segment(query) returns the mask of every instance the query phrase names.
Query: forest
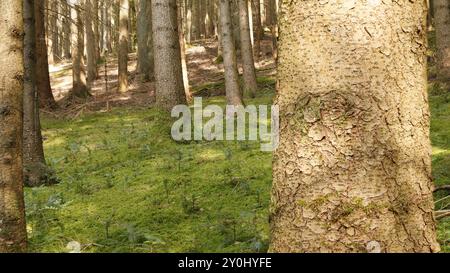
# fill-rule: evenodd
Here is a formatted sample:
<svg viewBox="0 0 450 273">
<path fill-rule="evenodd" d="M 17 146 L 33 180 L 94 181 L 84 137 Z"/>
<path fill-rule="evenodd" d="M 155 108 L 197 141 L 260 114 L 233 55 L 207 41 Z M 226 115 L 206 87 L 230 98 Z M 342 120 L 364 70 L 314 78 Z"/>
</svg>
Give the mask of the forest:
<svg viewBox="0 0 450 273">
<path fill-rule="evenodd" d="M 448 253 L 450 247 L 450 0 L 51 0 L 0 0 L 0 217 L 0 253 Z"/>
</svg>

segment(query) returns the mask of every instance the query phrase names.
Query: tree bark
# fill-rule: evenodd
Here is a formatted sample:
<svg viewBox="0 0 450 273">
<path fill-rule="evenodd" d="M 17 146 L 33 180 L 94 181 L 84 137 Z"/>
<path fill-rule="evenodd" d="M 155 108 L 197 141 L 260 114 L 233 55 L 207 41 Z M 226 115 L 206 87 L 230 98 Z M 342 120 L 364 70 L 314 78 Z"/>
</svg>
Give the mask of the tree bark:
<svg viewBox="0 0 450 273">
<path fill-rule="evenodd" d="M 23 154 L 24 176 L 24 184 L 27 186 L 40 186 L 46 183 L 45 178 L 47 170 L 44 154 L 40 123 L 38 95 L 36 85 L 36 46 L 34 0 L 24 0 L 24 28 L 25 32 L 24 39 L 24 89 L 23 112 L 23 122 L 24 126 L 23 135 Z"/>
<path fill-rule="evenodd" d="M 58 107 L 53 95 L 52 90 L 50 83 L 49 68 L 45 29 L 44 1 L 35 1 L 34 6 L 35 10 L 36 30 L 36 51 L 37 49 L 36 58 L 37 84 L 38 94 L 39 92 L 40 107 L 43 108 L 54 109 Z"/>
<path fill-rule="evenodd" d="M 450 82 L 450 2 L 447 0 L 434 0 L 436 37 L 437 53 L 438 75 L 440 79 L 446 82 Z"/>
<path fill-rule="evenodd" d="M 257 88 L 257 84 L 255 67 L 254 62 L 252 45 L 251 36 L 251 32 L 249 23 L 248 0 L 239 0 L 240 29 L 241 33 L 241 52 L 243 72 L 244 86 L 244 94 L 246 94 L 253 98 L 256 96 Z"/>
<path fill-rule="evenodd" d="M 177 0 L 153 0 L 152 5 L 153 35 L 154 39 L 154 45 L 155 63 L 156 95 L 157 105 L 162 108 L 171 111 L 174 106 L 187 103 L 184 88 L 181 59 L 181 54 L 178 30 Z"/>
<path fill-rule="evenodd" d="M 261 41 L 263 38 L 263 34 L 264 34 L 262 26 L 261 17 L 261 9 L 260 0 L 252 0 L 253 4 L 253 8 L 255 17 L 255 35 L 254 48 L 254 52 L 255 60 L 258 61 L 261 53 Z"/>
<path fill-rule="evenodd" d="M 0 57 L 3 66 L 0 70 L 0 197 L 0 253 L 25 252 L 27 244 L 24 206 L 22 153 L 23 121 L 22 117 L 24 68 L 23 57 L 23 36 L 24 32 L 23 23 L 23 1 L 0 1 L 0 41 Z M 27 14 L 33 8 L 27 2 Z"/>
<path fill-rule="evenodd" d="M 85 17 L 86 42 L 87 72 L 87 88 L 90 89 L 92 84 L 96 79 L 98 74 L 97 67 L 97 61 L 96 44 L 95 31 L 93 21 L 94 15 L 92 2 L 97 0 L 85 0 Z"/>
<path fill-rule="evenodd" d="M 237 65 L 236 53 L 235 49 L 233 33 L 231 13 L 230 2 L 227 0 L 219 0 L 220 18 L 222 37 L 222 51 L 224 64 L 225 74 L 225 82 L 227 101 L 228 104 L 237 106 L 243 104 L 242 98 L 242 94 L 239 85 L 239 75 Z"/>
<path fill-rule="evenodd" d="M 119 81 L 118 92 L 123 93 L 128 92 L 128 49 L 129 31 L 128 26 L 129 26 L 128 22 L 129 18 L 129 0 L 120 0 L 120 22 L 119 51 L 119 55 L 118 59 L 119 63 Z"/>
<path fill-rule="evenodd" d="M 426 10 L 424 1 L 403 1 L 398 2 L 376 1 L 330 1 L 325 3 L 301 1 L 292 6 L 291 0 L 282 0 L 278 77 L 279 83 L 277 104 L 280 108 L 280 145 L 274 155 L 272 204 L 271 209 L 271 252 L 438 252 L 439 248 L 436 238 L 431 172 L 431 148 L 429 134 L 430 117 L 427 98 L 426 49 Z"/>
<path fill-rule="evenodd" d="M 83 55 L 84 51 L 84 28 L 82 12 L 84 9 L 84 0 L 77 0 L 74 7 L 71 9 L 72 19 L 73 21 L 71 33 L 72 37 L 71 42 L 72 48 L 73 80 L 73 86 L 71 92 L 71 96 L 82 98 L 86 98 L 90 95 L 88 91 L 86 79 L 86 72 Z"/>
</svg>

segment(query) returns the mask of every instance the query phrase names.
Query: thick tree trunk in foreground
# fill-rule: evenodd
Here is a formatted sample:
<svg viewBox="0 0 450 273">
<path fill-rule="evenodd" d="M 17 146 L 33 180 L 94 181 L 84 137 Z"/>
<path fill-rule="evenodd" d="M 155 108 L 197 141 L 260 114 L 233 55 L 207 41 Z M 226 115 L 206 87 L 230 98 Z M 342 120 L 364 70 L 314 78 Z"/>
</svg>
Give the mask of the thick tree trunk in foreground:
<svg viewBox="0 0 450 273">
<path fill-rule="evenodd" d="M 52 90 L 50 83 L 49 68 L 47 48 L 46 42 L 45 25 L 45 19 L 43 1 L 35 1 L 34 6 L 35 10 L 36 30 L 36 55 L 37 87 L 39 95 L 40 107 L 45 108 L 54 109 L 58 107 L 53 95 Z"/>
<path fill-rule="evenodd" d="M 256 73 L 255 69 L 253 51 L 251 37 L 251 29 L 249 25 L 249 21 L 248 0 L 239 0 L 240 29 L 241 31 L 241 52 L 243 72 L 244 86 L 244 93 L 251 97 L 255 97 L 257 90 L 257 86 Z"/>
<path fill-rule="evenodd" d="M 282 13 L 278 75 L 279 85 L 277 104 L 280 108 L 280 145 L 274 156 L 274 181 L 271 211 L 271 252 L 438 252 L 433 209 L 429 129 L 429 114 L 427 97 L 425 1 L 403 1 L 399 3 L 382 1 L 350 1 L 321 3 L 301 0 L 295 5 L 289 5 L 291 0 L 283 0 Z"/>
<path fill-rule="evenodd" d="M 237 62 L 233 34 L 231 14 L 230 3 L 228 0 L 219 0 L 220 18 L 222 37 L 222 50 L 225 72 L 225 81 L 227 101 L 228 105 L 243 105 L 242 94 L 239 85 L 239 76 L 237 66 Z"/>
<path fill-rule="evenodd" d="M 82 15 L 82 10 L 84 9 L 83 0 L 79 0 L 71 10 L 73 23 L 71 33 L 72 37 L 71 41 L 72 47 L 73 78 L 73 87 L 71 91 L 71 95 L 75 97 L 84 98 L 88 97 L 90 95 L 88 91 L 86 79 L 86 74 L 83 55 L 84 51 L 84 27 Z"/>
<path fill-rule="evenodd" d="M 120 0 L 120 23 L 119 21 L 120 28 L 119 43 L 118 70 L 119 76 L 118 81 L 118 91 L 123 93 L 128 91 L 128 46 L 129 32 L 128 28 L 129 12 L 129 0 Z"/>
<path fill-rule="evenodd" d="M 446 82 L 450 82 L 450 4 L 449 0 L 434 0 L 435 18 L 436 38 L 437 50 L 437 54 L 438 74 L 439 78 Z"/>
<path fill-rule="evenodd" d="M 0 58 L 3 66 L 0 70 L 0 198 L 0 253 L 21 252 L 26 251 L 26 231 L 24 207 L 23 184 L 22 145 L 23 120 L 22 119 L 24 67 L 23 58 L 23 5 L 22 1 L 0 1 L 0 41 Z"/>
<path fill-rule="evenodd" d="M 152 5 L 153 35 L 154 39 L 155 68 L 156 88 L 156 97 L 157 105 L 170 111 L 175 105 L 186 104 L 186 99 L 183 80 L 181 59 L 181 55 L 178 29 L 177 0 L 153 0 Z"/>
<path fill-rule="evenodd" d="M 47 171 L 42 141 L 39 111 L 39 105 L 36 84 L 36 53 L 34 0 L 24 0 L 24 29 L 25 33 L 24 38 L 24 89 L 23 112 L 23 122 L 24 126 L 23 135 L 23 154 L 24 176 L 24 183 L 28 186 L 39 186 L 45 183 L 44 178 Z"/>
</svg>

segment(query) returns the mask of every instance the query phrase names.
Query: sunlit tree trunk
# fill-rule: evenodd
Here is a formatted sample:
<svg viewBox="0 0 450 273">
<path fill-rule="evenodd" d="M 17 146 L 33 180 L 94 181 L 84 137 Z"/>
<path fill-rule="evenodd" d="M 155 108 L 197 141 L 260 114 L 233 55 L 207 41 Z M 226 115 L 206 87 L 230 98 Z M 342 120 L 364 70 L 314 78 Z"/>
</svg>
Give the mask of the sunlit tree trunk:
<svg viewBox="0 0 450 273">
<path fill-rule="evenodd" d="M 119 48 L 119 55 L 118 59 L 119 63 L 119 77 L 118 81 L 119 81 L 118 91 L 123 93 L 128 91 L 128 49 L 129 31 L 128 27 L 129 11 L 129 0 L 120 0 L 120 25 Z"/>
<path fill-rule="evenodd" d="M 243 72 L 244 86 L 244 94 L 247 94 L 251 97 L 255 97 L 257 90 L 257 84 L 255 67 L 254 62 L 252 45 L 251 36 L 251 30 L 249 25 L 249 21 L 248 0 L 239 0 L 240 29 L 241 33 L 241 52 Z"/>
<path fill-rule="evenodd" d="M 45 108 L 54 109 L 58 107 L 55 101 L 50 83 L 49 68 L 47 48 L 46 41 L 45 26 L 44 3 L 43 1 L 35 1 L 34 5 L 35 11 L 36 33 L 36 58 L 37 86 L 39 95 L 40 105 L 41 108 Z"/>
<path fill-rule="evenodd" d="M 175 105 L 186 104 L 186 97 L 184 89 L 183 77 L 181 59 L 181 54 L 178 30 L 178 25 L 177 0 L 152 0 L 152 7 L 153 33 L 154 43 L 155 65 L 156 93 L 156 100 L 158 106 L 170 111 Z"/>
<path fill-rule="evenodd" d="M 430 114 L 428 109 L 426 59 L 427 42 L 425 1 L 327 1 L 299 1 L 293 6 L 290 0 L 283 0 L 280 30 L 278 78 L 279 83 L 277 104 L 280 108 L 280 145 L 274 155 L 272 204 L 271 209 L 271 252 L 439 252 L 433 215 L 434 206 L 432 194 L 431 161 L 431 149 L 429 132 Z"/>
<path fill-rule="evenodd" d="M 71 36 L 72 55 L 73 73 L 73 86 L 71 91 L 71 95 L 75 97 L 85 98 L 89 96 L 86 79 L 86 72 L 84 64 L 84 60 L 83 56 L 84 50 L 84 28 L 82 12 L 84 9 L 84 0 L 78 0 L 75 4 L 74 8 L 71 9 L 71 16 L 73 21 L 72 25 Z"/>
<path fill-rule="evenodd" d="M 93 21 L 94 15 L 92 2 L 96 0 L 85 0 L 85 5 L 86 9 L 84 15 L 85 13 L 85 17 L 86 42 L 87 72 L 87 86 L 89 90 L 92 84 L 97 77 L 97 61 L 96 44 L 95 31 Z"/>
<path fill-rule="evenodd" d="M 242 94 L 239 85 L 239 77 L 237 65 L 237 61 L 235 48 L 233 32 L 231 20 L 231 11 L 230 2 L 227 0 L 219 0 L 220 17 L 222 37 L 222 42 L 223 58 L 225 73 L 225 81 L 227 101 L 228 105 L 243 105 Z"/>
</svg>

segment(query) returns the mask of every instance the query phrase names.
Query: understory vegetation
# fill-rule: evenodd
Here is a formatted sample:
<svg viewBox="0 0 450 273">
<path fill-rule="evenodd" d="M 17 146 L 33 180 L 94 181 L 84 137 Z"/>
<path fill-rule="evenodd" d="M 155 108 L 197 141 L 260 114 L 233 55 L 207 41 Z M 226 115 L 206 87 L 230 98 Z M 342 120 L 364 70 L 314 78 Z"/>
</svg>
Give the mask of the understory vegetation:
<svg viewBox="0 0 450 273">
<path fill-rule="evenodd" d="M 119 107 L 107 113 L 86 114 L 74 120 L 45 117 L 43 121 L 43 132 L 48 164 L 56 171 L 60 185 L 26 190 L 27 214 L 30 250 L 36 252 L 68 252 L 67 244 L 72 241 L 81 243 L 83 252 L 263 252 L 268 250 L 269 228 L 268 217 L 272 176 L 272 154 L 261 152 L 259 142 L 217 142 L 197 141 L 178 143 L 172 140 L 170 135 L 171 117 L 153 108 Z M 430 99 L 432 114 L 433 169 L 436 186 L 450 184 L 450 93 L 442 91 L 438 84 L 430 84 Z M 264 87 L 255 99 L 247 100 L 251 104 L 270 104 L 274 96 L 274 80 L 261 77 L 259 85 Z M 438 235 L 444 252 L 449 252 L 450 223 L 447 217 L 439 222 Z M 224 97 L 211 97 L 203 103 L 225 105 Z M 435 204 L 439 208 L 448 206 L 449 202 L 447 198 Z M 216 85 L 209 84 L 203 88 L 198 86 L 197 90 L 209 89 Z M 443 198 L 445 193 L 437 193 L 436 200 Z"/>
</svg>

